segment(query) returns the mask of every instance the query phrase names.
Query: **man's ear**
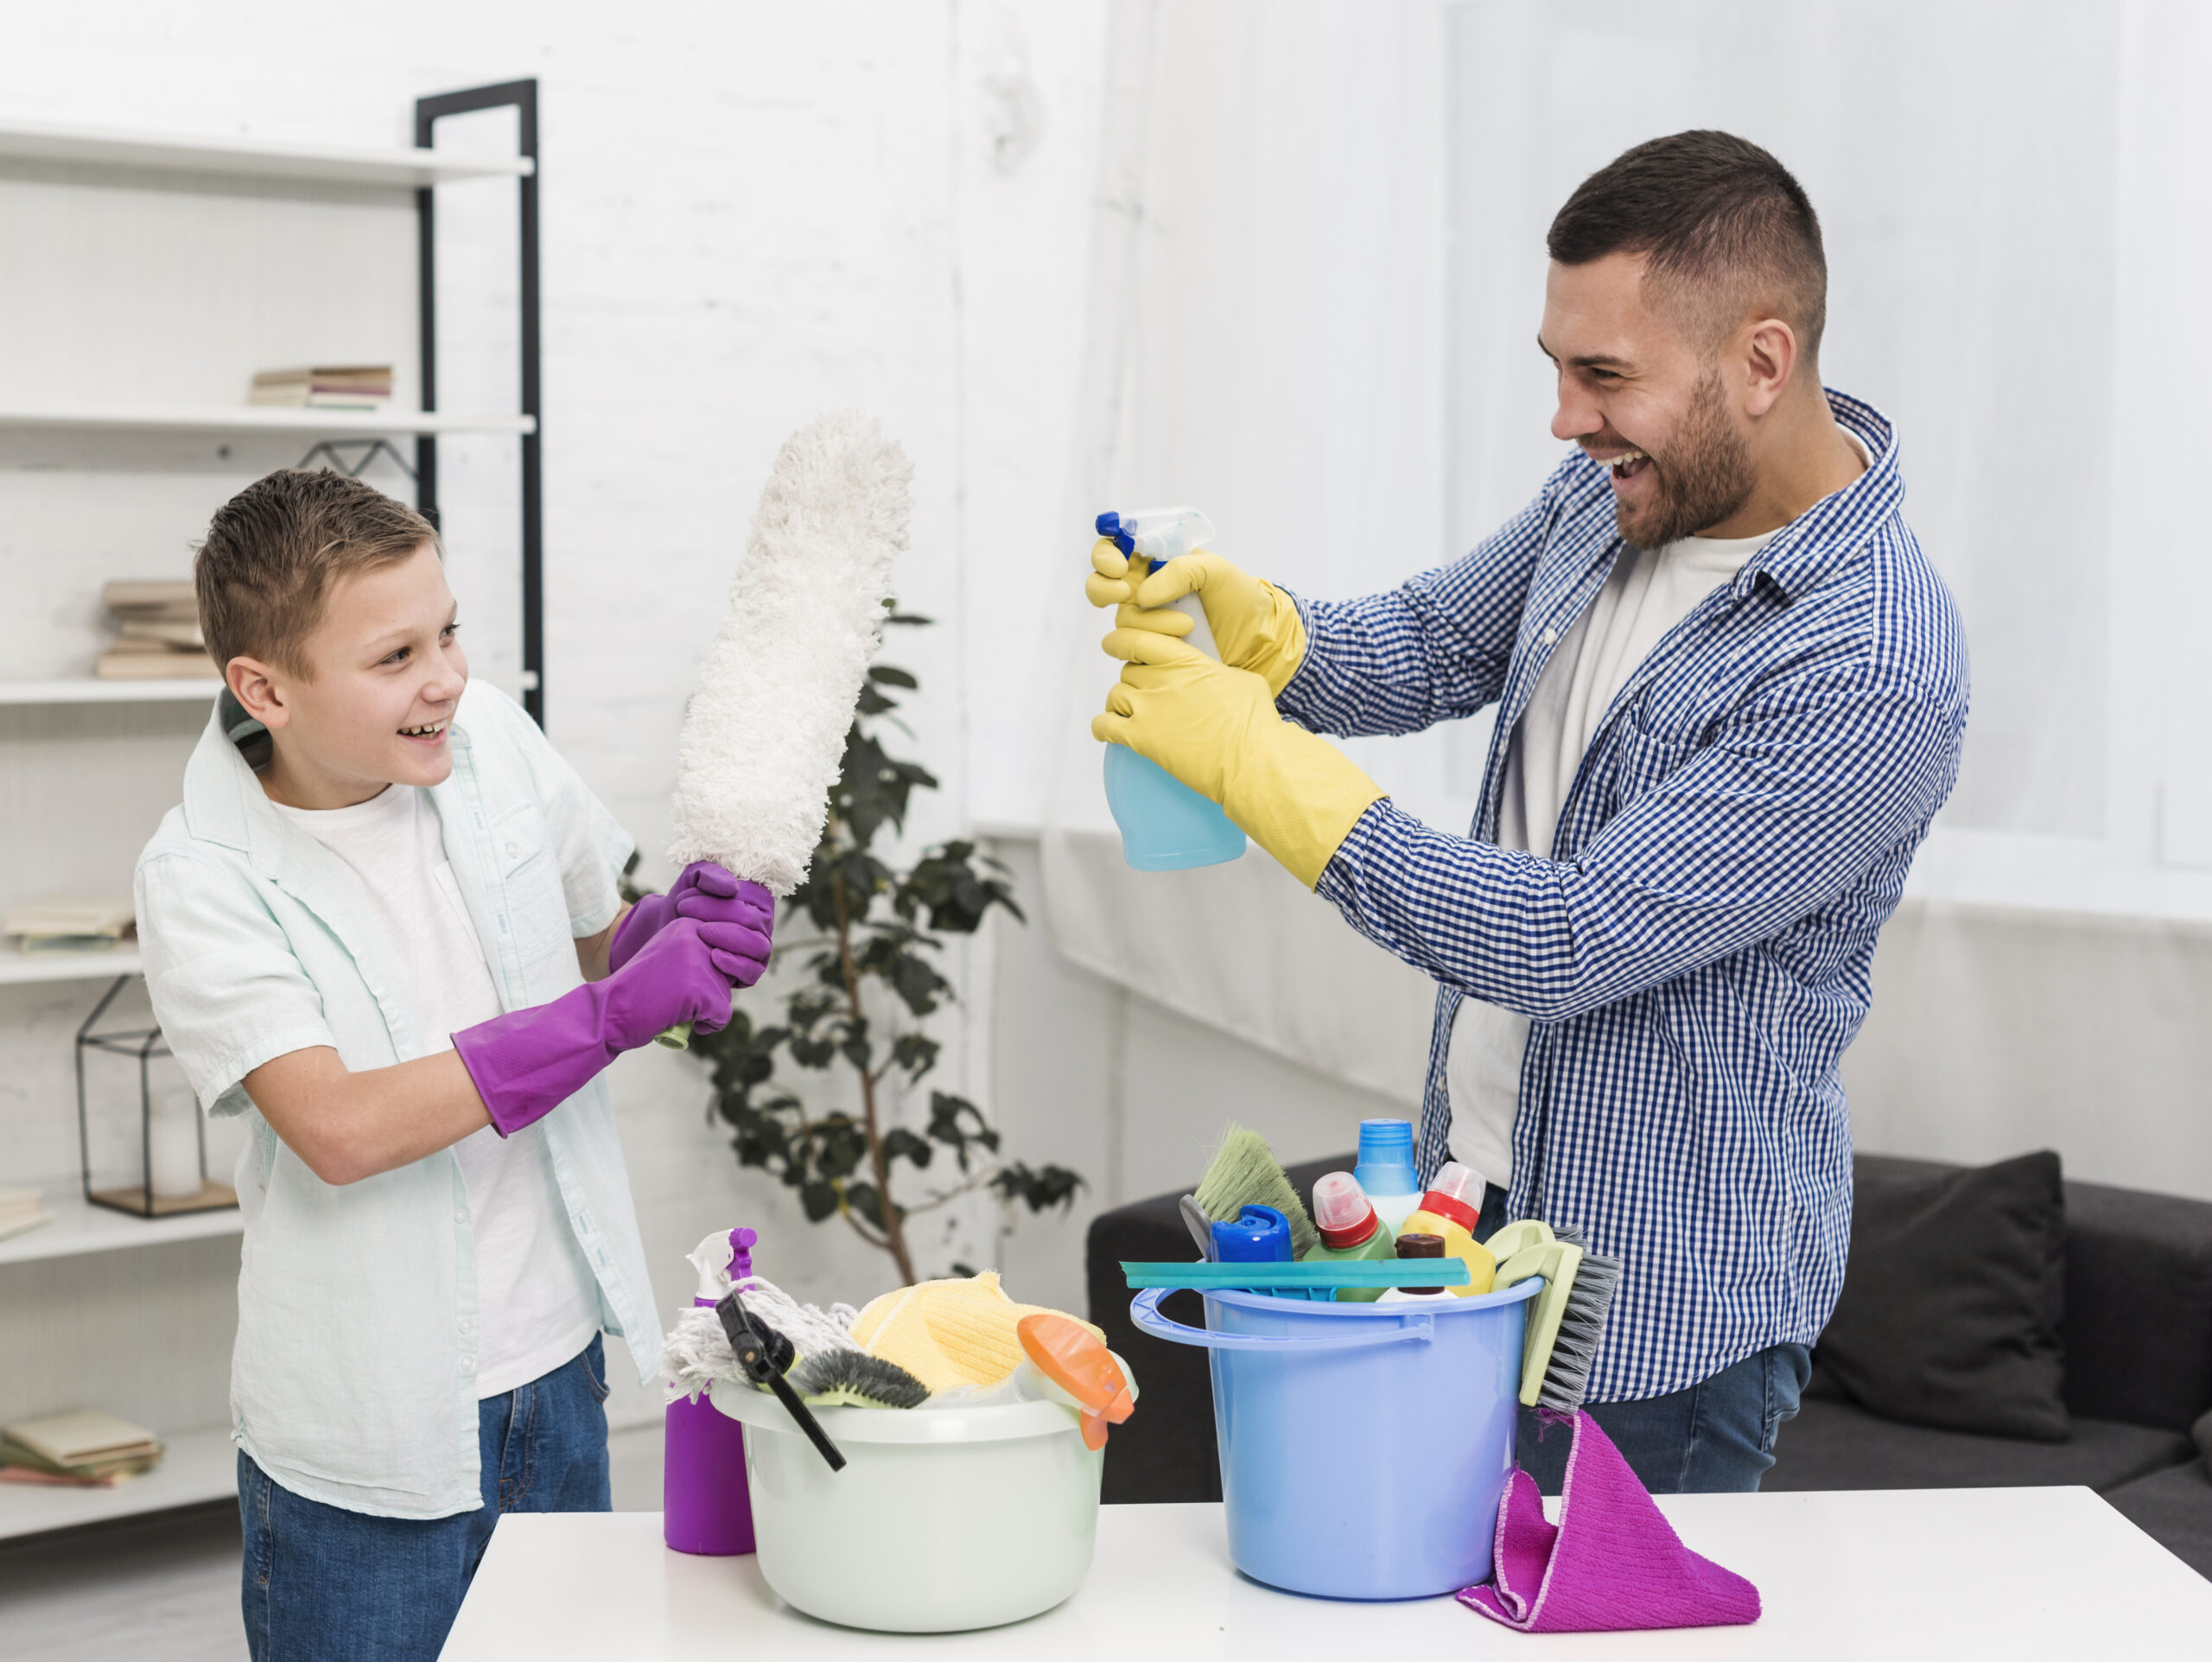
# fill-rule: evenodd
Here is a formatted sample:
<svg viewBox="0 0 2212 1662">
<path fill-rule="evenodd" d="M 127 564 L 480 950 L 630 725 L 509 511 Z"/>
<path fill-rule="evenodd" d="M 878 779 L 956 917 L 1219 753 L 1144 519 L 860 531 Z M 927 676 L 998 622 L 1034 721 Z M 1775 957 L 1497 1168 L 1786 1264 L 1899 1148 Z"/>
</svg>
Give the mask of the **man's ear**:
<svg viewBox="0 0 2212 1662">
<path fill-rule="evenodd" d="M 1777 403 L 1790 383 L 1796 366 L 1797 345 L 1792 327 L 1778 318 L 1767 318 L 1751 324 L 1740 337 L 1746 413 L 1755 418 L 1763 417 Z"/>
<path fill-rule="evenodd" d="M 279 672 L 262 660 L 242 655 L 232 658 L 225 668 L 225 682 L 246 713 L 273 731 L 288 724 L 291 712 L 285 698 L 285 688 L 279 684 Z"/>
</svg>

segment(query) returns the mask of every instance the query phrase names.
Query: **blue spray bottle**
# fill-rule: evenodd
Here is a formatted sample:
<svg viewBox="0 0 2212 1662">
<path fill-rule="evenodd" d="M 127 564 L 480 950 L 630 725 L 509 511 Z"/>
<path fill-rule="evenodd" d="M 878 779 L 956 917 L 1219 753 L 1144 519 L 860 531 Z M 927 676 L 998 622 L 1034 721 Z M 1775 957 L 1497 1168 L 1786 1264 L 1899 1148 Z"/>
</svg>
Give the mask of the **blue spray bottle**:
<svg viewBox="0 0 2212 1662">
<path fill-rule="evenodd" d="M 1104 780 L 1107 800 L 1122 837 L 1125 860 L 1134 869 L 1153 871 L 1192 869 L 1236 860 L 1245 852 L 1246 837 L 1220 808 L 1123 744 L 1105 746 Z M 1147 560 L 1150 570 L 1206 545 L 1215 533 L 1205 516 L 1193 508 L 1174 507 L 1128 513 L 1105 512 L 1096 519 L 1097 534 L 1111 538 L 1124 555 Z M 1187 642 L 1217 659 L 1220 655 L 1198 596 L 1191 594 L 1173 603 L 1195 622 Z"/>
</svg>

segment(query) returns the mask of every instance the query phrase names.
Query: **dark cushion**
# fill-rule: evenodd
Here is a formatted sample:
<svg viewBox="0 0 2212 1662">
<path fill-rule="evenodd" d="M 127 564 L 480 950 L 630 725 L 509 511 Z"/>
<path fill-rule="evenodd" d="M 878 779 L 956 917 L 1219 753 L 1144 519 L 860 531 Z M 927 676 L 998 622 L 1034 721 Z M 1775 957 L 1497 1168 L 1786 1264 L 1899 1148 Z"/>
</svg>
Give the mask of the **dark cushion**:
<svg viewBox="0 0 2212 1662">
<path fill-rule="evenodd" d="M 2069 1232 L 2066 1310 L 2062 1331 L 2067 1364 L 2066 1401 L 2073 1413 L 2183 1430 L 2212 1406 L 2212 1203 L 2094 1184 L 2070 1182 L 2065 1185 Z"/>
<path fill-rule="evenodd" d="M 2004 1436 L 2061 1441 L 2069 1434 L 2060 1333 L 2066 1283 L 2065 1217 L 2059 1157 L 2046 1150 L 1977 1168 L 1940 1168 L 1869 1156 L 1857 1160 L 1852 1236 L 1843 1292 L 1818 1346 L 1823 1372 L 1863 1407 L 1909 1424 Z"/>
<path fill-rule="evenodd" d="M 2184 1434 L 2115 1422 L 2075 1417 L 2068 1441 L 2055 1442 L 1990 1436 L 1897 1423 L 1849 1403 L 1808 1398 L 1778 1432 L 1775 1464 L 1760 1483 L 1763 1491 L 2065 1486 L 2082 1485 L 2102 1492 L 2194 1458 L 2195 1446 Z"/>
<path fill-rule="evenodd" d="M 1193 1260 L 1197 1250 L 1179 1215 L 1179 1191 L 1109 1211 L 1094 1219 L 1085 1240 L 1089 1318 L 1106 1333 L 1109 1347 L 1127 1360 L 1136 1377 L 1141 1399 L 1130 1420 L 1112 1429 L 1105 1451 L 1101 1500 L 1107 1504 L 1218 1501 L 1221 1494 L 1207 1351 L 1153 1338 L 1136 1330 L 1128 1315 L 1132 1297 L 1119 1266 L 1122 1261 Z M 1346 1155 L 1288 1168 L 1292 1181 L 1310 1208 L 1313 1183 L 1327 1171 L 1351 1169 L 1357 1156 Z M 1191 1326 L 1204 1325 L 1199 1296 L 1182 1291 L 1162 1302 L 1164 1313 Z"/>
<path fill-rule="evenodd" d="M 2201 1574 L 2212 1579 L 2212 1475 L 2202 1460 L 2188 1465 L 2170 1468 L 2138 1480 L 2108 1493 L 2105 1498 L 2119 1511 Z"/>
</svg>

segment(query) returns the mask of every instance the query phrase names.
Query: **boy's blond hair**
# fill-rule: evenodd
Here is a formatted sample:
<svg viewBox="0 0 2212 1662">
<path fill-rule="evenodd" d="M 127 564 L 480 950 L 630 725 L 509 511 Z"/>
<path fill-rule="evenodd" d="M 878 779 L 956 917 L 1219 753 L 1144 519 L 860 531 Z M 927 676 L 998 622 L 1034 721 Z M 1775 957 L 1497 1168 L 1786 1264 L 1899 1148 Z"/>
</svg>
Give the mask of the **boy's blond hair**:
<svg viewBox="0 0 2212 1662">
<path fill-rule="evenodd" d="M 270 474 L 240 493 L 216 513 L 194 561 L 194 578 L 201 627 L 209 653 L 220 667 L 241 655 L 262 659 L 303 678 L 311 674 L 303 645 L 320 622 L 332 583 L 340 576 L 404 560 L 425 544 L 438 547 L 437 532 L 420 513 L 350 476 L 330 470 L 286 469 Z"/>
</svg>

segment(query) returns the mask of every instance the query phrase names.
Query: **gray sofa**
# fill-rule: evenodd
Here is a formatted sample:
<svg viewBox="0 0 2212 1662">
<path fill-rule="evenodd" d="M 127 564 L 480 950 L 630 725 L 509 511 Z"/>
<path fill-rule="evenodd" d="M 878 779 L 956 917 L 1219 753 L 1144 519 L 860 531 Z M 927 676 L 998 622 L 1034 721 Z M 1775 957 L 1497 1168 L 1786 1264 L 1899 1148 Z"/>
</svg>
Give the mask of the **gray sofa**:
<svg viewBox="0 0 2212 1662">
<path fill-rule="evenodd" d="M 2212 1445 L 2212 1204 L 2073 1181 L 2065 1183 L 2064 1398 L 2070 1433 L 2064 1442 L 2035 1442 L 1907 1424 L 1874 1414 L 1851 1399 L 1818 1364 L 1801 1414 L 1783 1429 L 1767 1490 L 2087 1485 L 2202 1573 L 2212 1578 L 2212 1474 L 2206 1464 Z M 1087 1245 L 1090 1317 L 1131 1361 L 1143 1388 L 1139 1413 L 1114 1431 L 1107 1450 L 1103 1496 L 1109 1503 L 1217 1500 L 1220 1494 L 1205 1353 L 1139 1334 L 1131 1323 L 1119 1262 L 1189 1258 L 1190 1241 L 1171 1194 L 1120 1207 L 1093 1220 Z M 1856 1165 L 1859 1188 L 1944 1168 L 1861 1155 Z M 1349 1155 L 1291 1169 L 1302 1194 L 1321 1173 L 1351 1166 Z M 1198 1321 L 1196 1295 L 1175 1294 L 1165 1308 L 1180 1320 Z"/>
</svg>

